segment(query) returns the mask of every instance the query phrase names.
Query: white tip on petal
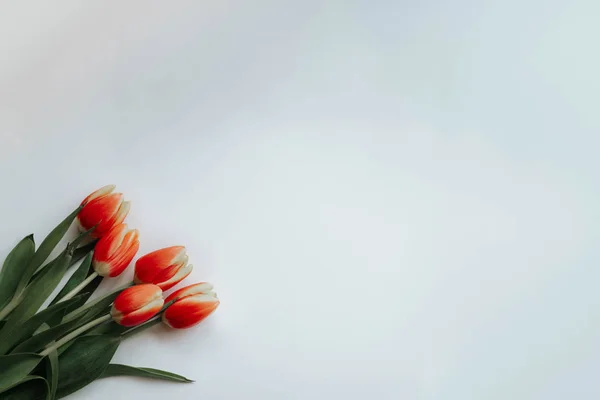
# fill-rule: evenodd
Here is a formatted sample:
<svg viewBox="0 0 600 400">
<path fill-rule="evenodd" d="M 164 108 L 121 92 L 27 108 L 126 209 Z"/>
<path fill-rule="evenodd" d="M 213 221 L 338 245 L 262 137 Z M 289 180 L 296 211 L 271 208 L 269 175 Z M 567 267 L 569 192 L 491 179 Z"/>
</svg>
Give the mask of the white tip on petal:
<svg viewBox="0 0 600 400">
<path fill-rule="evenodd" d="M 100 197 L 107 195 L 113 192 L 116 187 L 115 185 L 107 185 L 103 187 L 94 192 L 88 196 L 87 201 L 88 202 Z"/>
<path fill-rule="evenodd" d="M 171 265 L 182 264 L 184 265 L 187 264 L 189 258 L 188 258 L 185 247 L 183 247 L 178 253 L 171 261 Z"/>
<path fill-rule="evenodd" d="M 162 288 L 160 289 L 167 290 L 172 287 L 178 283 L 190 274 L 193 268 L 193 264 L 188 264 L 179 269 L 176 274 L 167 281 L 157 285 Z"/>
</svg>

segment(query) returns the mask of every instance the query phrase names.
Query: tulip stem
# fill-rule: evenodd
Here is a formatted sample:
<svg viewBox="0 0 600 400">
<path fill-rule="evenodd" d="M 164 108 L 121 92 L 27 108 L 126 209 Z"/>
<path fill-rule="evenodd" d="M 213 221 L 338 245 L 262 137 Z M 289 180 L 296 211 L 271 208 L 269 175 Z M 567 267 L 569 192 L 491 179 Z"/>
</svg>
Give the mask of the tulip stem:
<svg viewBox="0 0 600 400">
<path fill-rule="evenodd" d="M 59 302 L 67 301 L 75 296 L 97 277 L 99 276 L 98 273 L 94 272 L 91 274 L 83 281 L 66 295 L 62 298 Z"/>
<path fill-rule="evenodd" d="M 104 316 L 90 322 L 84 325 L 70 333 L 54 343 L 52 346 L 48 347 L 39 354 L 43 356 L 46 356 L 52 352 L 75 338 L 86 331 L 111 319 L 111 315 L 109 314 Z"/>
<path fill-rule="evenodd" d="M 18 295 L 13 297 L 13 299 L 1 310 L 0 311 L 0 320 L 2 320 L 12 312 L 21 302 L 23 298 L 23 292 L 22 292 Z"/>
<path fill-rule="evenodd" d="M 126 284 L 108 293 L 104 296 L 98 298 L 91 302 L 85 304 L 68 314 L 63 318 L 63 322 L 68 322 L 73 320 L 80 315 L 106 298 L 129 287 L 133 285 L 133 281 Z"/>
</svg>

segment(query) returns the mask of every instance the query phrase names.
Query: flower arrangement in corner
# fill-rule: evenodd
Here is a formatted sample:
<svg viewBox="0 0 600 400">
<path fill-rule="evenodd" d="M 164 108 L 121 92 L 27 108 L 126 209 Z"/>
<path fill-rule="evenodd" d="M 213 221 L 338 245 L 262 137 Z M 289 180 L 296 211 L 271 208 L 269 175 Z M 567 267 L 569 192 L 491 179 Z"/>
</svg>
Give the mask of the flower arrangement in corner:
<svg viewBox="0 0 600 400">
<path fill-rule="evenodd" d="M 130 202 L 124 202 L 122 193 L 115 193 L 112 184 L 92 193 L 36 247 L 32 235 L 23 238 L 8 255 L 0 272 L 0 400 L 52 400 L 64 397 L 84 387 L 97 379 L 115 376 L 137 376 L 186 383 L 191 381 L 180 375 L 152 368 L 142 368 L 110 363 L 122 340 L 162 322 L 174 329 L 185 329 L 198 324 L 218 307 L 219 301 L 210 284 L 203 282 L 184 287 L 164 297 L 163 292 L 172 288 L 189 275 L 193 269 L 183 246 L 167 247 L 147 254 L 136 260 L 134 281 L 120 288 L 88 301 L 102 280 L 118 276 L 129 266 L 139 249 L 138 230 L 130 230 L 124 222 L 130 208 Z M 56 258 L 46 261 L 76 219 L 82 232 L 67 245 Z M 80 262 L 78 267 L 45 309 L 41 307 L 59 285 L 66 272 Z"/>
</svg>

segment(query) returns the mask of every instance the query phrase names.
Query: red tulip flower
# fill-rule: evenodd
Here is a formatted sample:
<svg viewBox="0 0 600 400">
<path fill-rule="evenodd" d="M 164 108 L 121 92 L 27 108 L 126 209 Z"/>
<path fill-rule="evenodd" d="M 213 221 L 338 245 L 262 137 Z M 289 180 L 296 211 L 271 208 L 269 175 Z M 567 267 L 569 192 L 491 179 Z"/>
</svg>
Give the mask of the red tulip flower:
<svg viewBox="0 0 600 400">
<path fill-rule="evenodd" d="M 212 290 L 212 284 L 204 282 L 185 287 L 174 292 L 165 300 L 166 304 L 175 299 L 175 302 L 166 309 L 162 318 L 164 323 L 173 328 L 179 329 L 183 329 L 191 327 L 199 323 L 212 313 L 217 308 L 220 303 L 216 295 Z"/>
<path fill-rule="evenodd" d="M 162 295 L 162 291 L 158 286 L 151 284 L 143 284 L 130 287 L 124 290 L 116 297 L 111 310 L 111 315 L 114 321 L 123 326 L 129 327 L 138 325 L 147 321 L 157 314 L 161 309 L 164 303 Z"/>
<path fill-rule="evenodd" d="M 193 268 L 192 264 L 187 264 L 188 260 L 185 247 L 181 246 L 171 246 L 173 247 L 164 248 L 147 254 L 138 259 L 135 266 L 135 272 L 134 283 L 151 283 L 157 285 L 164 291 L 170 289 L 190 274 Z"/>
<path fill-rule="evenodd" d="M 131 262 L 139 248 L 139 234 L 137 230 L 129 230 L 126 224 L 118 224 L 111 229 L 108 233 L 99 240 L 95 247 L 92 264 L 95 272 L 99 275 L 105 277 L 115 277 L 121 274 Z"/>
<path fill-rule="evenodd" d="M 88 230 L 96 226 L 91 235 L 96 238 L 100 238 L 109 232 L 113 226 L 117 225 L 123 222 L 130 209 L 130 202 L 123 202 L 123 193 L 113 193 L 115 185 L 108 185 L 92 193 L 84 199 L 81 204 L 83 207 L 77 217 L 82 230 Z"/>
</svg>

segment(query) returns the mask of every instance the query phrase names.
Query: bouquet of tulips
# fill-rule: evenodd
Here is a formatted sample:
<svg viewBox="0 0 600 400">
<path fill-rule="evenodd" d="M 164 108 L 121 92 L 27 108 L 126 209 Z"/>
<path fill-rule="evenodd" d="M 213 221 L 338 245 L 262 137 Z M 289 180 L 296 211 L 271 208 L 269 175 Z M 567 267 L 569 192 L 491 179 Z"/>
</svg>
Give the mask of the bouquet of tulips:
<svg viewBox="0 0 600 400">
<path fill-rule="evenodd" d="M 131 203 L 123 201 L 122 193 L 114 193 L 115 186 L 106 186 L 92 193 L 36 247 L 32 234 L 21 240 L 8 255 L 0 272 L 0 400 L 51 400 L 64 397 L 101 378 L 126 375 L 182 382 L 192 382 L 184 377 L 167 371 L 110 363 L 122 340 L 161 322 L 175 329 L 188 328 L 200 322 L 217 308 L 219 301 L 210 284 L 205 282 L 194 284 L 175 291 L 164 298 L 162 293 L 172 288 L 192 272 L 184 246 L 167 247 L 147 254 L 136 260 L 134 281 L 120 288 L 90 299 L 102 280 L 118 276 L 129 266 L 139 249 L 138 231 L 129 229 L 124 223 Z M 55 258 L 48 260 L 75 220 L 81 231 Z M 49 299 L 71 269 L 75 269 L 58 294 Z"/>
</svg>

